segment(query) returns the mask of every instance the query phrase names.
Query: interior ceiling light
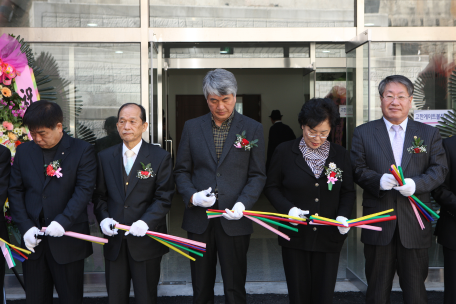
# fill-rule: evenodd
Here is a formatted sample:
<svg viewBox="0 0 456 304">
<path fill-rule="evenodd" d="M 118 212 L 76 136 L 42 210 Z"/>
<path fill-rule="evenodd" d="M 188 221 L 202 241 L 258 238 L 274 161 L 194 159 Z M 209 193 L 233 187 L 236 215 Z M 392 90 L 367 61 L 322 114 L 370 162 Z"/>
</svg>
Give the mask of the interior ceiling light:
<svg viewBox="0 0 456 304">
<path fill-rule="evenodd" d="M 364 26 L 373 26 L 376 24 L 372 23 L 365 23 Z"/>
<path fill-rule="evenodd" d="M 98 24 L 94 23 L 88 23 L 87 26 L 94 27 L 98 26 Z"/>
<path fill-rule="evenodd" d="M 331 51 L 327 50 L 323 50 L 322 52 L 325 53 L 329 53 Z"/>
<path fill-rule="evenodd" d="M 122 51 L 115 51 L 116 54 L 122 54 L 124 52 Z"/>
</svg>

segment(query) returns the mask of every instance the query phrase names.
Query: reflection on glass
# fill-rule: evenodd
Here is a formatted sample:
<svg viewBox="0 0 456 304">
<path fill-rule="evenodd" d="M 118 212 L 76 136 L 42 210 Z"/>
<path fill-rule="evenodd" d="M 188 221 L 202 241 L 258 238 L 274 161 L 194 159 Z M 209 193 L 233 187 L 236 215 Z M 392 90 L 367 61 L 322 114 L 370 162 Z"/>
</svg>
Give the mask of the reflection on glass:
<svg viewBox="0 0 456 304">
<path fill-rule="evenodd" d="M 449 26 L 454 26 L 456 21 L 456 1 L 448 0 L 433 1 L 425 0 L 410 1 L 406 0 L 364 0 L 365 13 L 364 17 L 365 21 L 365 26 L 385 27 L 420 27 Z"/>
<path fill-rule="evenodd" d="M 255 28 L 278 27 L 354 27 L 354 0 L 333 1 L 329 0 L 315 1 L 308 0 L 302 1 L 294 1 L 278 0 L 273 3 L 256 0 L 252 1 L 238 0 L 227 2 L 219 2 L 207 0 L 183 2 L 179 0 L 150 0 L 150 27 L 163 28 L 187 28 L 191 27 L 200 28 Z"/>
<path fill-rule="evenodd" d="M 343 44 L 316 44 L 316 58 L 341 58 L 345 57 L 345 45 Z"/>
<path fill-rule="evenodd" d="M 139 0 L 73 0 L 69 1 L 35 0 L 5 0 L 0 2 L 0 27 L 21 27 L 42 28 L 89 27 L 114 28 L 118 27 L 127 28 L 140 26 Z"/>
</svg>

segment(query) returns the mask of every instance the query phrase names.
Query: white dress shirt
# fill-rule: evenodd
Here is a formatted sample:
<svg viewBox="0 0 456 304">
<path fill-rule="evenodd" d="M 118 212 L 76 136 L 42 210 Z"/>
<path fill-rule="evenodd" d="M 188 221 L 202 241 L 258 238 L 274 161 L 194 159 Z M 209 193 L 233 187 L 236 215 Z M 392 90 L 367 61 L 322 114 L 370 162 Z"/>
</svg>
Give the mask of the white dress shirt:
<svg viewBox="0 0 456 304">
<path fill-rule="evenodd" d="M 139 152 L 140 148 L 142 144 L 142 140 L 132 149 L 130 150 L 135 153 L 132 157 L 131 156 L 132 160 L 133 165 Z M 126 151 L 129 150 L 126 146 L 124 142 L 122 152 L 124 168 L 127 163 L 127 160 Z"/>
<path fill-rule="evenodd" d="M 393 141 L 395 136 L 395 132 L 393 128 L 392 129 L 393 124 L 383 117 L 384 122 L 385 122 L 391 145 L 392 148 L 393 146 Z M 406 129 L 408 121 L 408 116 L 400 125 L 402 128 L 403 129 L 399 131 L 399 135 L 402 140 L 402 150 L 403 148 L 405 138 L 406 130 Z"/>
</svg>

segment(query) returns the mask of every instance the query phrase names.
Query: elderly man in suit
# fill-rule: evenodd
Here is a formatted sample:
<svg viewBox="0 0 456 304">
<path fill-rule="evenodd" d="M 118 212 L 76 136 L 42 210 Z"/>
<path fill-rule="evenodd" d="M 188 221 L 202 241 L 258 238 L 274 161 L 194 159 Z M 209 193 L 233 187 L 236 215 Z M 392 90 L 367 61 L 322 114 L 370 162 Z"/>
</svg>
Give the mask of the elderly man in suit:
<svg viewBox="0 0 456 304">
<path fill-rule="evenodd" d="M 0 202 L 5 203 L 7 196 L 8 188 L 11 166 L 11 153 L 9 149 L 4 146 L 0 145 Z M 6 220 L 4 216 L 0 216 L 0 238 L 6 241 L 9 241 L 9 237 L 8 230 L 6 224 Z M 5 263 L 1 263 L 0 268 L 0 285 L 3 289 L 4 284 L 5 270 Z M 0 297 L 0 303 L 5 303 L 4 294 L 3 291 Z"/>
<path fill-rule="evenodd" d="M 380 232 L 363 229 L 361 239 L 364 244 L 365 270 L 368 286 L 366 297 L 368 303 L 390 303 L 390 293 L 395 272 L 397 271 L 405 302 L 416 304 L 428 302 L 424 282 L 428 273 L 428 249 L 431 245 L 432 225 L 423 218 L 425 229 L 421 229 L 407 197 L 414 194 L 423 202 L 430 206 L 430 192 L 443 182 L 448 171 L 445 153 L 438 129 L 408 119 L 408 113 L 412 105 L 413 85 L 409 79 L 399 74 L 387 77 L 379 83 L 379 90 L 383 118 L 367 123 L 356 128 L 353 135 L 351 157 L 355 180 L 363 189 L 363 214 L 366 215 L 394 208 L 393 214 L 397 216 L 397 220 L 379 223 L 383 230 Z M 402 167 L 405 178 L 405 185 L 399 187 L 393 175 L 388 172 L 392 164 Z M 412 149 L 415 137 L 423 139 L 423 149 Z"/>
<path fill-rule="evenodd" d="M 92 243 L 64 236 L 65 230 L 90 235 L 87 211 L 87 206 L 91 199 L 95 185 L 96 173 L 96 155 L 93 146 L 81 140 L 72 138 L 63 131 L 63 112 L 56 103 L 43 100 L 30 104 L 23 118 L 23 123 L 29 128 L 33 141 L 18 145 L 11 172 L 8 195 L 12 218 L 16 222 L 23 237 L 23 245 L 33 252 L 23 264 L 23 271 L 26 288 L 26 303 L 41 304 L 52 303 L 54 285 L 62 303 L 70 303 L 81 304 L 83 296 L 84 259 L 92 254 Z M 37 239 L 42 227 L 47 227 L 44 238 Z"/>
<path fill-rule="evenodd" d="M 266 180 L 264 158 L 265 151 L 262 125 L 255 121 L 235 111 L 237 85 L 235 77 L 231 72 L 221 69 L 208 72 L 203 81 L 203 90 L 209 107 L 210 113 L 186 122 L 179 147 L 175 169 L 175 177 L 178 191 L 183 195 L 185 210 L 182 228 L 187 231 L 190 239 L 207 243 L 207 250 L 203 258 L 198 258 L 191 266 L 194 303 L 212 303 L 214 299 L 214 286 L 216 273 L 217 253 L 219 258 L 222 272 L 226 303 L 246 303 L 245 283 L 247 270 L 247 253 L 251 234 L 253 231 L 252 222 L 243 216 L 243 210 L 251 209 L 261 193 Z M 205 212 L 209 207 L 226 210 L 224 217 L 208 220 Z"/>
<path fill-rule="evenodd" d="M 129 303 L 130 281 L 133 281 L 136 302 L 140 304 L 157 303 L 157 286 L 160 275 L 160 265 L 162 257 L 169 249 L 146 235 L 147 230 L 166 233 L 166 215 L 169 211 L 174 191 L 174 183 L 170 153 L 154 145 L 142 141 L 142 133 L 147 130 L 146 111 L 140 104 L 128 103 L 121 106 L 118 112 L 118 118 L 117 127 L 123 142 L 102 151 L 98 155 L 98 164 L 97 184 L 93 199 L 96 215 L 104 234 L 111 237 L 104 247 L 106 270 L 106 279 L 109 303 Z M 132 226 L 128 232 L 118 231 L 114 226 L 119 223 Z"/>
</svg>

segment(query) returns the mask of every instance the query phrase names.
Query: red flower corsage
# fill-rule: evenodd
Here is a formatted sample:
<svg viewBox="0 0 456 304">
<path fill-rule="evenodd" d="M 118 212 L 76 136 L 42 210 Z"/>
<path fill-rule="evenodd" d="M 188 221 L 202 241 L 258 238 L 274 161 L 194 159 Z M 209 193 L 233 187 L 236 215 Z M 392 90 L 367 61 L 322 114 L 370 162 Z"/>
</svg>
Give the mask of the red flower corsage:
<svg viewBox="0 0 456 304">
<path fill-rule="evenodd" d="M 62 169 L 60 165 L 60 160 L 55 160 L 48 165 L 44 165 L 45 171 L 45 175 L 47 176 L 54 177 L 54 176 L 58 178 L 62 177 L 63 175 L 61 172 Z"/>
<path fill-rule="evenodd" d="M 137 173 L 137 178 L 142 179 L 147 179 L 154 176 L 155 174 L 152 168 L 151 167 L 151 163 L 144 165 L 141 161 L 142 169 L 143 170 L 138 170 Z"/>
<path fill-rule="evenodd" d="M 258 139 L 252 140 L 250 143 L 245 137 L 245 135 L 246 131 L 244 130 L 240 136 L 240 134 L 236 134 L 237 139 L 236 140 L 234 145 L 236 148 L 240 148 L 244 147 L 246 149 L 244 150 L 249 150 L 254 147 L 258 147 L 256 143 L 258 142 Z"/>
</svg>

